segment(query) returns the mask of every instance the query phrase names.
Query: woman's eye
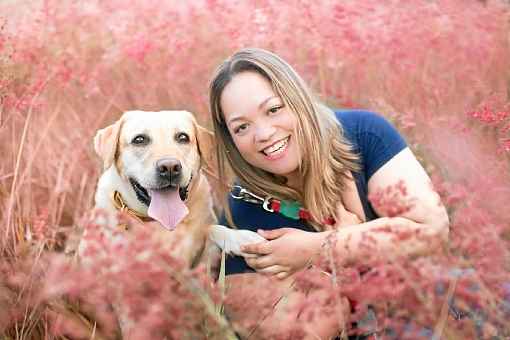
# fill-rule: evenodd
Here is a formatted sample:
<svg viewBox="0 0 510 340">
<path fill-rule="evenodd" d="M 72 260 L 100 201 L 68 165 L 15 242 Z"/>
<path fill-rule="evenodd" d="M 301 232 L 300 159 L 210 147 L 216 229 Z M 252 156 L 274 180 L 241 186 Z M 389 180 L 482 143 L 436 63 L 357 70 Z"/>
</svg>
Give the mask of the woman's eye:
<svg viewBox="0 0 510 340">
<path fill-rule="evenodd" d="M 234 133 L 237 134 L 243 132 L 248 126 L 249 125 L 245 123 L 240 125 L 234 129 Z"/>
<path fill-rule="evenodd" d="M 284 106 L 278 105 L 280 106 L 276 106 L 269 109 L 269 112 L 272 113 L 276 113 Z"/>
<path fill-rule="evenodd" d="M 175 139 L 178 143 L 182 144 L 186 144 L 190 142 L 190 140 L 189 135 L 183 132 L 176 134 Z"/>
<path fill-rule="evenodd" d="M 131 143 L 135 145 L 145 145 L 149 143 L 149 137 L 145 135 L 137 135 L 132 139 Z"/>
</svg>

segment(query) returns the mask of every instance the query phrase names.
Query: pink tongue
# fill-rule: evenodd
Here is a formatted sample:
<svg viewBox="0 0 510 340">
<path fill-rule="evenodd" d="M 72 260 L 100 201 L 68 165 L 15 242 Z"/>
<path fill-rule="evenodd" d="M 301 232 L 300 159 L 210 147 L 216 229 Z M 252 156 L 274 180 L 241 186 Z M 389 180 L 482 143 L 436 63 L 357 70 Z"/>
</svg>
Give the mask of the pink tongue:
<svg viewBox="0 0 510 340">
<path fill-rule="evenodd" d="M 188 214 L 188 210 L 185 204 L 181 200 L 179 194 L 179 190 L 166 190 L 162 191 L 160 190 L 154 191 L 150 190 L 151 201 L 148 210 L 148 215 L 161 223 L 162 225 L 172 231 L 180 221 Z"/>
</svg>

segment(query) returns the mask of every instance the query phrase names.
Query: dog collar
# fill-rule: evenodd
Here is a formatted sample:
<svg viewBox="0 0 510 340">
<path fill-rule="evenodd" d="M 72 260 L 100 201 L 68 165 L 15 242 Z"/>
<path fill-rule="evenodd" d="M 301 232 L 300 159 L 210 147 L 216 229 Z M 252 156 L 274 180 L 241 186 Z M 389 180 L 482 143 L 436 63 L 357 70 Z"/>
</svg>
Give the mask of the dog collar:
<svg viewBox="0 0 510 340">
<path fill-rule="evenodd" d="M 124 200 L 123 200 L 122 196 L 119 191 L 114 191 L 112 198 L 113 203 L 116 209 L 123 213 L 126 213 L 133 217 L 138 221 L 142 223 L 146 222 L 155 221 L 151 217 L 147 216 L 136 211 L 128 207 Z M 127 225 L 122 224 L 118 225 L 123 229 L 127 229 Z"/>
</svg>

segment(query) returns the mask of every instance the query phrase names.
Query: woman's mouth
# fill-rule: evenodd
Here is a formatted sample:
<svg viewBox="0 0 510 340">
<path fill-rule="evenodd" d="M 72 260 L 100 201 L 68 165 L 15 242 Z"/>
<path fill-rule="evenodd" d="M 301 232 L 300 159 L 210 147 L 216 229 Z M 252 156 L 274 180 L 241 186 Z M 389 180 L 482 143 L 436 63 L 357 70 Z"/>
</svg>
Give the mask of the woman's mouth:
<svg viewBox="0 0 510 340">
<path fill-rule="evenodd" d="M 287 148 L 289 142 L 290 136 L 287 137 L 277 142 L 266 148 L 261 151 L 265 156 L 271 159 L 274 159 L 283 154 Z"/>
</svg>

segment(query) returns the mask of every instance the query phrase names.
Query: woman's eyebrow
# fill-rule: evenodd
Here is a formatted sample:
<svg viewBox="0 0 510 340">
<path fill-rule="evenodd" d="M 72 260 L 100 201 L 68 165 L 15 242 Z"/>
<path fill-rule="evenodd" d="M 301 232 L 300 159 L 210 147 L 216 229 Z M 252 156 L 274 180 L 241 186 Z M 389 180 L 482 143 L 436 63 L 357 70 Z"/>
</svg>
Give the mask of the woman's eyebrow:
<svg viewBox="0 0 510 340">
<path fill-rule="evenodd" d="M 279 98 L 280 97 L 275 95 L 273 96 L 268 97 L 261 102 L 258 106 L 258 108 L 259 110 L 263 108 L 266 103 L 275 98 Z M 245 119 L 243 115 L 238 115 L 233 117 L 227 121 L 227 124 L 230 124 L 236 121 Z"/>
<path fill-rule="evenodd" d="M 260 109 L 269 101 L 274 98 L 279 98 L 278 96 L 274 95 L 275 96 L 271 96 L 262 101 L 258 106 L 259 110 Z"/>
<path fill-rule="evenodd" d="M 237 115 L 239 116 L 235 116 L 227 121 L 228 126 L 229 125 L 234 122 L 239 120 L 243 120 L 245 118 L 241 115 Z"/>
</svg>

